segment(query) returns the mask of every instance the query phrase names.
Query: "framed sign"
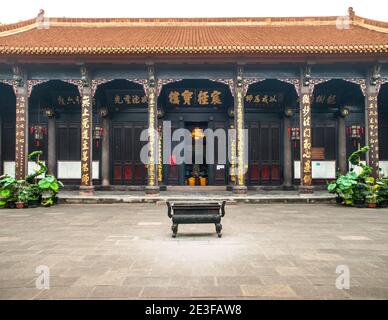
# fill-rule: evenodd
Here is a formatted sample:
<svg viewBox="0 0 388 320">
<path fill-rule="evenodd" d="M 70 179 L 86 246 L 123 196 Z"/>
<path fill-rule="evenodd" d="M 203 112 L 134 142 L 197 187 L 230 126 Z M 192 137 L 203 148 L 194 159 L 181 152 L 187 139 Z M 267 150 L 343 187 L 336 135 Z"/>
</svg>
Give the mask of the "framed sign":
<svg viewBox="0 0 388 320">
<path fill-rule="evenodd" d="M 146 107 L 148 104 L 148 100 L 143 90 L 110 90 L 106 92 L 107 100 L 107 104 L 112 107 L 118 108 L 125 107 Z"/>
<path fill-rule="evenodd" d="M 269 109 L 267 110 L 279 109 L 282 104 L 283 104 L 284 100 L 284 95 L 283 93 L 275 92 L 248 92 L 244 99 L 245 108 L 258 109 Z"/>
<path fill-rule="evenodd" d="M 166 91 L 166 105 L 169 107 L 180 107 L 184 108 L 197 107 L 217 107 L 223 105 L 225 101 L 225 90 L 222 88 L 204 88 L 200 89 L 186 88 L 172 88 Z"/>
</svg>

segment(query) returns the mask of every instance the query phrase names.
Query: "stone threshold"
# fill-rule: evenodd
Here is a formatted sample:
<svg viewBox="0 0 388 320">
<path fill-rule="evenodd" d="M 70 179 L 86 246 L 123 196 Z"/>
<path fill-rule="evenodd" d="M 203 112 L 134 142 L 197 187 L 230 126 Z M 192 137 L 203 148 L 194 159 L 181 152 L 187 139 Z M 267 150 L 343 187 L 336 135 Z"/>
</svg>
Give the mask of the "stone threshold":
<svg viewBox="0 0 388 320">
<path fill-rule="evenodd" d="M 158 195 L 146 195 L 142 192 L 122 194 L 116 194 L 113 192 L 95 193 L 95 195 L 86 196 L 80 195 L 78 191 L 59 193 L 59 203 L 72 204 L 103 204 L 126 203 L 164 203 L 167 201 L 220 201 L 225 200 L 228 204 L 247 203 L 255 204 L 262 203 L 305 203 L 309 204 L 314 203 L 335 203 L 335 196 L 324 192 L 319 192 L 312 194 L 297 194 L 299 193 L 288 194 L 284 192 L 280 194 L 271 194 L 270 192 L 241 195 L 234 195 L 228 191 L 223 194 L 209 192 L 205 194 L 201 194 L 191 193 L 192 194 L 182 193 L 162 192 Z"/>
</svg>

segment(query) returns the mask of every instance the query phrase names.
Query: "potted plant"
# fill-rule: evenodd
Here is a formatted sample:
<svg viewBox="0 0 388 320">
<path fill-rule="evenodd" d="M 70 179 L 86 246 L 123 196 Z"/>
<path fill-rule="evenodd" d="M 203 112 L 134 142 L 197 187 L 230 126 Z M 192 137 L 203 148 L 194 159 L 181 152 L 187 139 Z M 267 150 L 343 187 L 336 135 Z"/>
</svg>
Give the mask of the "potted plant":
<svg viewBox="0 0 388 320">
<path fill-rule="evenodd" d="M 370 208 L 376 208 L 377 204 L 377 195 L 375 194 L 370 194 L 372 195 L 368 195 L 366 198 L 367 207 Z"/>
<path fill-rule="evenodd" d="M 17 180 L 14 178 L 8 175 L 4 175 L 0 177 L 0 207 L 16 208 L 15 207 L 15 202 L 17 199 L 16 193 L 17 187 Z"/>
<path fill-rule="evenodd" d="M 2 189 L 4 190 L 0 190 L 0 208 L 5 208 L 7 206 L 8 200 L 10 196 L 10 190 L 8 189 Z"/>
<path fill-rule="evenodd" d="M 361 208 L 365 207 L 365 203 L 366 197 L 368 194 L 368 186 L 364 183 L 359 182 L 353 186 L 352 191 L 353 189 L 352 198 L 352 205 L 356 207 Z"/>
<path fill-rule="evenodd" d="M 43 151 L 35 151 L 30 154 L 28 158 L 36 163 L 40 167 L 31 174 L 26 176 L 25 180 L 17 180 L 11 176 L 5 175 L 0 177 L 0 208 L 4 207 L 15 208 L 23 208 L 28 205 L 28 207 L 37 207 L 40 203 L 45 206 L 51 206 L 57 202 L 57 195 L 59 188 L 64 185 L 52 175 L 46 175 L 47 171 L 47 166 L 39 158 Z"/>
<path fill-rule="evenodd" d="M 21 209 L 25 207 L 25 205 L 28 201 L 27 195 L 26 188 L 25 180 L 17 180 L 16 187 L 16 200 L 15 204 L 17 209 Z"/>
<path fill-rule="evenodd" d="M 31 184 L 26 186 L 25 185 L 24 192 L 25 194 L 27 199 L 27 203 L 29 208 L 35 208 L 39 206 L 41 201 L 41 191 L 38 185 L 36 184 Z"/>
<path fill-rule="evenodd" d="M 38 183 L 39 188 L 41 192 L 41 204 L 46 207 L 54 205 L 57 201 L 57 197 L 56 196 L 60 187 L 64 187 L 63 186 L 62 182 L 58 181 L 53 175 L 46 175 L 45 177 L 41 179 Z"/>
<path fill-rule="evenodd" d="M 381 178 L 375 183 L 379 184 L 379 188 L 377 194 L 377 205 L 384 208 L 388 206 L 388 178 Z"/>
<path fill-rule="evenodd" d="M 378 192 L 380 186 L 378 185 L 380 184 L 375 183 L 375 179 L 372 177 L 367 177 L 364 179 L 368 187 L 366 197 L 366 201 L 368 208 L 374 208 L 377 206 Z"/>
<path fill-rule="evenodd" d="M 338 197 L 337 203 L 344 203 L 347 205 L 352 205 L 353 187 L 353 186 L 357 184 L 357 175 L 354 171 L 350 171 L 345 175 L 341 175 L 334 181 L 329 184 L 328 183 L 327 189 L 330 193 L 334 193 L 337 194 L 337 199 Z M 341 201 L 338 200 L 341 199 Z"/>
</svg>

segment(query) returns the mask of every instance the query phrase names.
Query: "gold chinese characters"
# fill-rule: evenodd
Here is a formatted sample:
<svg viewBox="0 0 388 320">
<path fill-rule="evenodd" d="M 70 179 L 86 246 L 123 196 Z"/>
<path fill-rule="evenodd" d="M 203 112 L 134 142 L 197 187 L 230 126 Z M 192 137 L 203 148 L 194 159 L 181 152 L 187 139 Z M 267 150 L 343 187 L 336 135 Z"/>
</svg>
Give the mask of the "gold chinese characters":
<svg viewBox="0 0 388 320">
<path fill-rule="evenodd" d="M 82 97 L 81 118 L 81 184 L 85 186 L 89 186 L 91 181 L 90 172 L 90 163 L 89 159 L 90 155 L 90 144 L 91 136 L 90 138 L 91 118 L 91 104 L 89 95 L 85 95 Z"/>
<path fill-rule="evenodd" d="M 169 91 L 167 95 L 168 101 L 171 105 L 181 106 L 179 105 L 187 106 L 191 106 L 196 105 L 205 106 L 212 105 L 214 106 L 222 104 L 222 92 L 217 90 L 211 90 L 201 89 L 197 90 L 193 89 L 186 89 L 182 90 L 174 89 Z"/>
</svg>

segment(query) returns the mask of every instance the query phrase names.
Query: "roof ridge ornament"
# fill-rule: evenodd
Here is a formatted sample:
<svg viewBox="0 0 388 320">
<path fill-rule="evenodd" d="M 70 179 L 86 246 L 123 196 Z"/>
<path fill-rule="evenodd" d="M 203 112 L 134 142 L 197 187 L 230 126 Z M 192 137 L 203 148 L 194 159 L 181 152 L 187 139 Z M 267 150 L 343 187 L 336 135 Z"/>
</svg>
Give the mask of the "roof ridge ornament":
<svg viewBox="0 0 388 320">
<path fill-rule="evenodd" d="M 36 23 L 37 29 L 48 29 L 49 27 L 49 20 L 46 16 L 45 18 L 45 13 L 44 9 L 40 9 L 40 10 L 36 18 Z"/>
<path fill-rule="evenodd" d="M 353 21 L 355 16 L 355 12 L 353 8 L 354 7 L 349 7 L 348 10 L 348 15 L 350 20 Z"/>
<path fill-rule="evenodd" d="M 381 69 L 381 65 L 379 64 L 375 64 L 377 65 L 374 65 L 371 71 L 371 75 L 370 84 L 373 86 L 375 86 L 381 78 L 381 74 L 380 73 Z"/>
</svg>

